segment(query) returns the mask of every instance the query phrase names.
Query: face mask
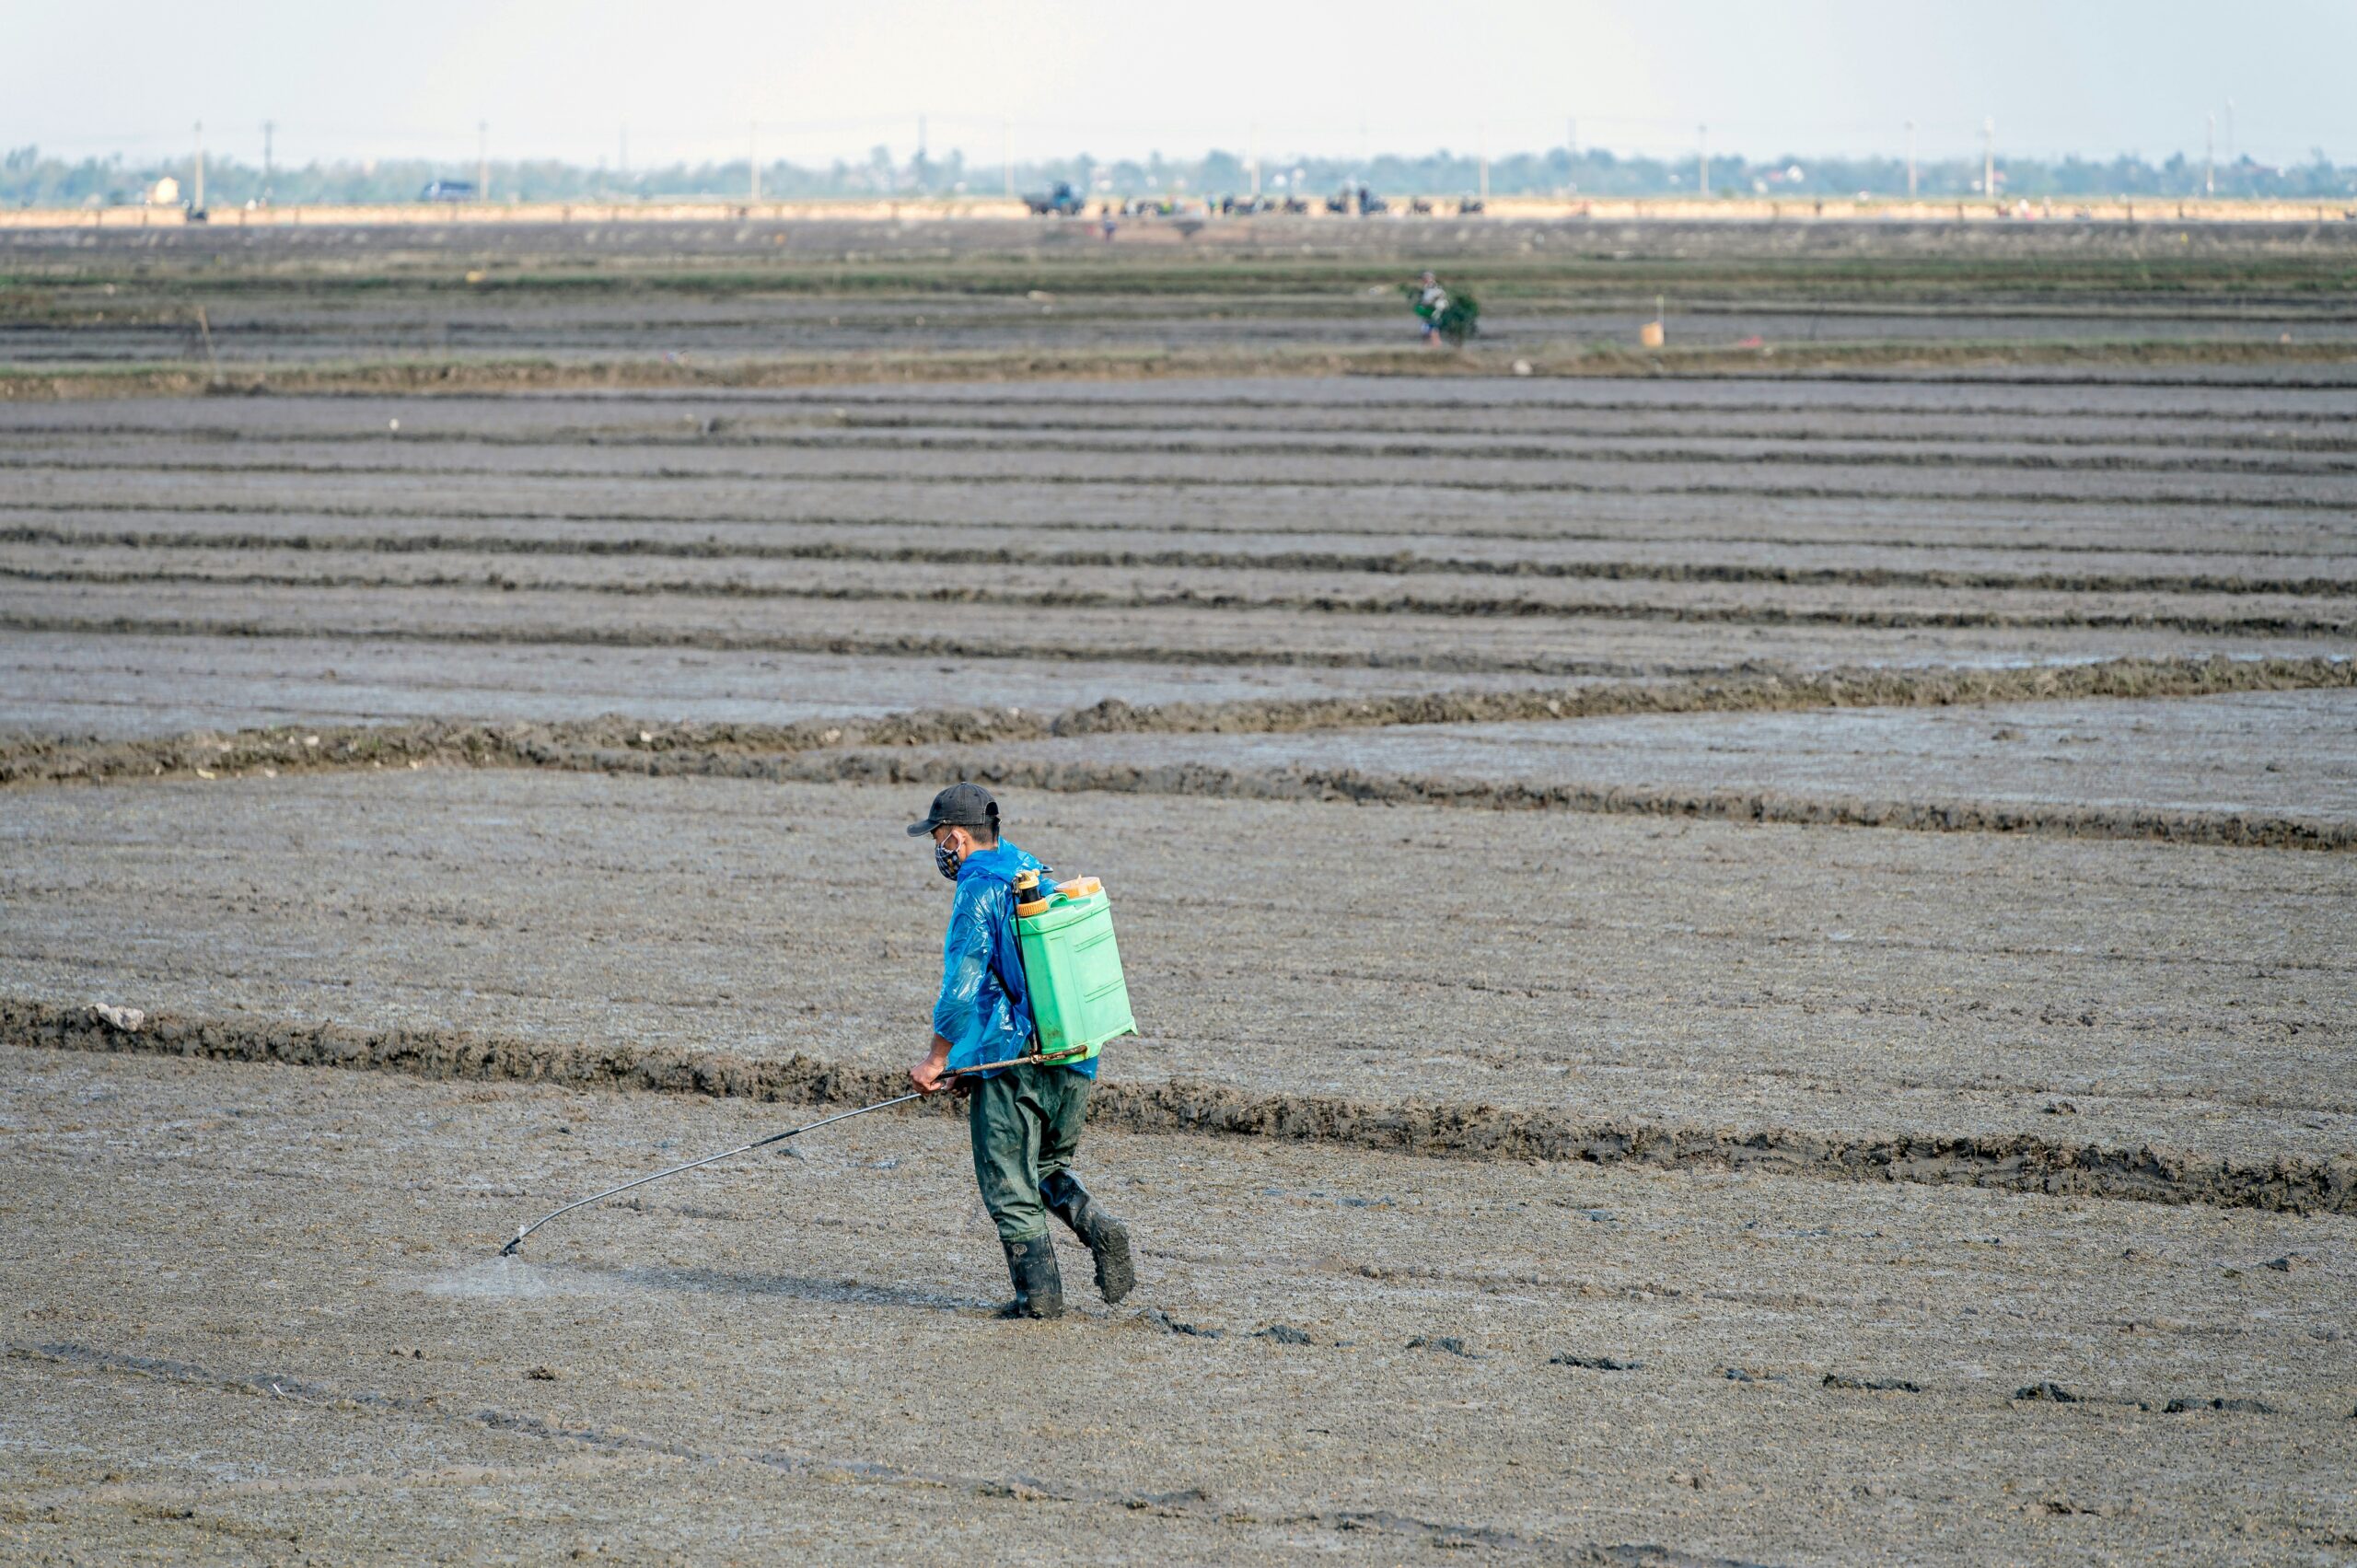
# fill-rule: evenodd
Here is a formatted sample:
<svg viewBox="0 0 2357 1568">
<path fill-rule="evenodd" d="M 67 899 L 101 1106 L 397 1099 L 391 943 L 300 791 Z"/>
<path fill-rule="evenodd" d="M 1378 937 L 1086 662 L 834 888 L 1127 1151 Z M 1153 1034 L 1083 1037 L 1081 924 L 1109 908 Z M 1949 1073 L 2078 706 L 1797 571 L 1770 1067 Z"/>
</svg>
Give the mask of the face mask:
<svg viewBox="0 0 2357 1568">
<path fill-rule="evenodd" d="M 940 842 L 935 846 L 936 865 L 942 877 L 954 881 L 957 877 L 961 858 L 956 854 L 949 842 Z"/>
</svg>

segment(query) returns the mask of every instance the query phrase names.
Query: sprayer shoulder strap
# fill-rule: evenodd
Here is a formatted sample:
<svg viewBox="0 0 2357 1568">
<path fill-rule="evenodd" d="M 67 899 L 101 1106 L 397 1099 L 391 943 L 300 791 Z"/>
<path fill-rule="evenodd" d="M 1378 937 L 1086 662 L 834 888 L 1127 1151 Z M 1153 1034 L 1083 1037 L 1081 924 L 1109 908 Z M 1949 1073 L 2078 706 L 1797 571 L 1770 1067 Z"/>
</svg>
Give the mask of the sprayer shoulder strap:
<svg viewBox="0 0 2357 1568">
<path fill-rule="evenodd" d="M 989 949 L 990 970 L 1003 994 L 1012 998 L 1016 991 L 1009 986 L 1001 958 L 1001 929 L 994 921 Z M 1009 883 L 1005 888 L 1006 900 L 1003 929 L 1005 947 L 1012 950 L 1018 968 L 1020 964 L 1019 935 L 1014 912 L 1015 893 Z M 1028 982 L 1024 988 L 1024 993 L 1028 998 Z"/>
<path fill-rule="evenodd" d="M 1014 889 L 1009 884 L 1005 930 L 1008 949 L 1019 972 L 1022 965 L 1020 933 L 1015 911 Z M 1009 986 L 1005 973 L 999 966 L 998 945 L 995 939 L 992 946 L 992 968 L 1002 992 L 1011 1005 L 1017 993 L 1016 989 Z M 1028 974 L 1023 974 L 1020 994 L 1027 1012 L 1030 1009 L 1031 996 Z M 1035 1053 L 1039 1048 L 1035 1014 L 1033 1029 L 1026 1050 Z"/>
</svg>

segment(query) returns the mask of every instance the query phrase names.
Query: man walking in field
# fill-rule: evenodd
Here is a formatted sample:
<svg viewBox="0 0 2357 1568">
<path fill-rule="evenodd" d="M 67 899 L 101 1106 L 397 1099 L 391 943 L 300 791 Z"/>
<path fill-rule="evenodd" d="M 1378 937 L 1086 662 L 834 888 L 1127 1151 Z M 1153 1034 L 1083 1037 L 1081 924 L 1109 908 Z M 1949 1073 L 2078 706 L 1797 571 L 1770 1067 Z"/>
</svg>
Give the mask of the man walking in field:
<svg viewBox="0 0 2357 1568">
<path fill-rule="evenodd" d="M 970 1098 L 969 1117 L 973 1162 L 982 1199 L 1001 1237 L 1016 1295 L 1000 1317 L 1054 1318 L 1063 1311 L 1061 1277 L 1045 1218 L 1053 1214 L 1091 1250 L 1098 1290 L 1109 1304 L 1120 1301 L 1135 1283 L 1127 1230 L 1094 1201 L 1072 1171 L 1097 1062 L 1029 1063 L 970 1075 L 958 1070 L 1037 1054 L 1034 1027 L 1016 931 L 1014 883 L 1019 873 L 1047 869 L 1035 857 L 1000 837 L 999 807 L 986 788 L 964 782 L 940 791 L 924 819 L 909 826 L 911 836 L 931 836 L 937 870 L 955 886 L 930 1052 L 909 1074 L 918 1089 L 931 1095 L 952 1083 Z"/>
</svg>

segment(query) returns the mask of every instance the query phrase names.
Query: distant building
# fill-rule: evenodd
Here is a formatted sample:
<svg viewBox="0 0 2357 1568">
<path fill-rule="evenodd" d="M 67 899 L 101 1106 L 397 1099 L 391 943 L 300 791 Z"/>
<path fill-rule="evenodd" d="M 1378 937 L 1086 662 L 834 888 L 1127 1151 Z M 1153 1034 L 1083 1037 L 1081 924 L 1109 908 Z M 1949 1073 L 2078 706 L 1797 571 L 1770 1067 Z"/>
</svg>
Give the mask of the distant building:
<svg viewBox="0 0 2357 1568">
<path fill-rule="evenodd" d="M 180 202 L 180 186 L 176 178 L 168 175 L 159 179 L 149 187 L 145 194 L 145 202 L 152 205 L 178 205 Z"/>
</svg>

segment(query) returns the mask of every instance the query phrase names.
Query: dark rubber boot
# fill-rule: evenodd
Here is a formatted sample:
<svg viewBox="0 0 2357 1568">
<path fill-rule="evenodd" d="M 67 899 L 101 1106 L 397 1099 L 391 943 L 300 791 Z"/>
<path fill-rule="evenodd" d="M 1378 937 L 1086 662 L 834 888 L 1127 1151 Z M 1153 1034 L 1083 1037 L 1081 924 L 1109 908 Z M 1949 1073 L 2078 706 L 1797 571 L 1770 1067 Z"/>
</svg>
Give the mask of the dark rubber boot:
<svg viewBox="0 0 2357 1568">
<path fill-rule="evenodd" d="M 1049 1319 L 1062 1318 L 1063 1309 L 1060 1274 L 1051 1240 L 1044 1235 L 1038 1237 L 1003 1242 L 1016 1295 L 1014 1300 L 997 1312 L 1000 1318 Z"/>
<path fill-rule="evenodd" d="M 1067 1171 L 1058 1171 L 1042 1180 L 1039 1189 L 1043 1204 L 1073 1230 L 1092 1254 L 1097 1286 L 1107 1304 L 1119 1303 L 1134 1286 L 1135 1279 L 1127 1228 L 1093 1201 L 1086 1190 Z"/>
</svg>

